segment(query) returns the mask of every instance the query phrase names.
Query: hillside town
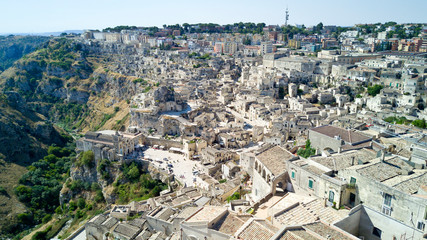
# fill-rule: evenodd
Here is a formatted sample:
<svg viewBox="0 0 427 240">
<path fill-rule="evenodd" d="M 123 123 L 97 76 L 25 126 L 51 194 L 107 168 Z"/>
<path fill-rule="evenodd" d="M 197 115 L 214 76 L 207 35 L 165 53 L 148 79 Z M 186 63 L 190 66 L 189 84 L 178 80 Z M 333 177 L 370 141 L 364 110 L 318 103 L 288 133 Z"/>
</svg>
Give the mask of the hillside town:
<svg viewBox="0 0 427 240">
<path fill-rule="evenodd" d="M 116 31 L 86 31 L 81 36 L 69 35 L 65 36 L 83 45 L 89 54 L 101 53 L 108 57 L 109 68 L 104 71 L 137 77 L 132 83 L 139 87 L 132 90 L 125 86 L 120 94 L 129 100 L 129 126 L 125 129 L 89 131 L 77 141 L 77 153 L 92 151 L 97 165 L 103 160 L 119 163 L 137 163 L 149 171 L 151 175 L 169 186 L 159 196 L 122 205 L 112 203 L 105 212 L 93 217 L 69 239 L 186 239 L 259 239 L 263 240 L 296 239 L 427 239 L 427 123 L 427 24 L 390 24 L 358 25 L 346 31 L 336 26 L 274 26 L 237 24 L 228 26 L 208 25 L 165 26 L 159 29 L 133 28 Z"/>
</svg>

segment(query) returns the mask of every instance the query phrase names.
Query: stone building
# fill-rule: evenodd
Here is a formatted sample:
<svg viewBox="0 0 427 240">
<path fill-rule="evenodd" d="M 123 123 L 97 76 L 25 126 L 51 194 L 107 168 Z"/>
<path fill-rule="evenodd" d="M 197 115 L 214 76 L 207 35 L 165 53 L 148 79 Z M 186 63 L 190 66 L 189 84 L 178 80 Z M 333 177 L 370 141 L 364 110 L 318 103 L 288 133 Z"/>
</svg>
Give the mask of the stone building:
<svg viewBox="0 0 427 240">
<path fill-rule="evenodd" d="M 323 151 L 334 152 L 340 152 L 349 150 L 365 148 L 366 147 L 371 147 L 374 145 L 372 137 L 368 136 L 354 130 L 344 129 L 329 125 L 325 125 L 319 127 L 313 128 L 309 130 L 309 139 L 313 148 L 319 153 Z"/>
<path fill-rule="evenodd" d="M 402 235 L 411 236 L 415 235 L 420 237 L 427 233 L 425 226 L 427 203 L 427 195 L 425 191 L 427 180 L 427 171 L 424 169 L 414 169 L 409 163 L 397 156 L 384 156 L 377 158 L 366 164 L 360 164 L 349 167 L 338 172 L 338 176 L 346 180 L 353 190 L 350 194 L 349 201 L 354 201 L 354 204 L 363 204 L 372 214 L 371 221 L 379 233 L 384 232 L 380 237 L 392 238 L 394 233 L 399 233 L 398 238 Z M 388 222 L 398 222 L 402 225 L 399 229 L 393 229 L 392 226 L 396 226 L 396 223 L 389 225 Z M 375 216 L 384 216 L 382 221 Z M 392 221 L 384 221 L 388 218 L 394 219 Z M 369 224 L 368 221 L 362 224 Z"/>
<path fill-rule="evenodd" d="M 267 145 L 262 148 L 258 151 L 253 159 L 249 158 L 255 162 L 253 164 L 254 168 L 252 172 L 252 180 L 253 184 L 251 197 L 253 201 L 257 201 L 263 198 L 269 194 L 283 193 L 289 189 L 290 182 L 288 178 L 287 170 L 287 166 L 286 162 L 292 159 L 298 158 L 279 146 L 271 145 Z"/>
<path fill-rule="evenodd" d="M 78 152 L 87 151 L 91 150 L 94 154 L 96 162 L 102 159 L 107 159 L 113 161 L 123 160 L 125 156 L 131 153 L 135 150 L 135 146 L 141 141 L 142 133 L 128 133 L 109 130 L 103 130 L 105 131 L 91 132 L 87 132 L 83 138 L 79 139 L 76 143 L 76 147 Z"/>
<path fill-rule="evenodd" d="M 131 118 L 130 121 L 130 126 L 135 127 L 145 132 L 158 128 L 158 119 L 160 115 L 169 112 L 179 112 L 184 110 L 187 106 L 187 105 L 181 98 L 178 93 L 175 93 L 174 89 L 166 87 L 160 87 L 146 93 L 142 93 L 137 95 L 132 99 L 130 113 Z M 175 130 L 172 126 L 169 130 L 167 125 L 167 123 L 161 132 L 164 133 L 170 132 L 171 133 L 176 133 L 179 131 L 176 129 L 178 124 L 174 124 L 175 126 Z"/>
</svg>

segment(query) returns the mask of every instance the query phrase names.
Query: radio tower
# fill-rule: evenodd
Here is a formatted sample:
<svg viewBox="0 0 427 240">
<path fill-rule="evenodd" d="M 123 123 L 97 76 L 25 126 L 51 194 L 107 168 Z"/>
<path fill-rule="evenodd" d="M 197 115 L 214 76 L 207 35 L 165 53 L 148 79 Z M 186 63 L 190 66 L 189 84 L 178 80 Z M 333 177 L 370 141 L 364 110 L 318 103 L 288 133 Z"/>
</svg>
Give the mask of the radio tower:
<svg viewBox="0 0 427 240">
<path fill-rule="evenodd" d="M 287 24 L 289 23 L 287 23 L 289 19 L 289 15 L 288 6 L 286 9 L 285 22 L 285 26 L 289 25 Z"/>
</svg>

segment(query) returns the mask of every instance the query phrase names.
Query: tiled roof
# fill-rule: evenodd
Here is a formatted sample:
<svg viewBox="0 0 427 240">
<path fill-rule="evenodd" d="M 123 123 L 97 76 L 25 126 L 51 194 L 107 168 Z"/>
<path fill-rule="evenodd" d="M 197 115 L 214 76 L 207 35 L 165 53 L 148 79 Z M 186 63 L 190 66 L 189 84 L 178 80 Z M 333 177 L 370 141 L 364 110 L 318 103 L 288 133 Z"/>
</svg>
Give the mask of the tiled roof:
<svg viewBox="0 0 427 240">
<path fill-rule="evenodd" d="M 319 240 L 319 239 L 308 233 L 303 229 L 302 228 L 300 229 L 294 229 L 286 231 L 286 232 L 283 236 L 276 240 Z"/>
<path fill-rule="evenodd" d="M 278 230 L 277 228 L 272 225 L 267 223 L 265 220 L 254 220 L 249 224 L 241 231 L 237 237 L 240 239 L 247 240 L 269 240 Z"/>
<path fill-rule="evenodd" d="M 189 217 L 194 214 L 194 213 L 200 209 L 202 208 L 199 207 L 187 207 L 183 209 L 176 217 L 177 218 L 181 218 L 185 219 Z"/>
<path fill-rule="evenodd" d="M 372 151 L 367 149 L 362 149 L 360 150 L 355 150 L 338 154 L 334 154 L 328 157 L 311 157 L 310 159 L 332 170 L 338 171 L 352 166 L 352 162 L 354 165 L 358 165 L 359 161 L 363 163 L 368 162 L 376 157 L 376 153 Z M 354 157 L 354 162 L 353 160 Z"/>
<path fill-rule="evenodd" d="M 280 214 L 275 217 L 277 221 L 284 225 L 293 225 L 306 224 L 321 220 L 325 222 L 330 223 L 334 222 L 342 218 L 340 214 L 338 214 L 336 210 L 328 207 L 324 207 L 321 200 L 317 199 L 312 201 L 305 204 L 301 203 L 294 207 L 287 210 Z"/>
<path fill-rule="evenodd" d="M 306 229 L 314 232 L 319 235 L 325 239 L 334 240 L 349 240 L 353 239 L 337 230 L 321 222 L 314 222 L 316 223 L 307 224 L 302 227 Z"/>
<path fill-rule="evenodd" d="M 263 165 L 267 167 L 267 169 L 271 172 L 276 176 L 277 176 L 286 171 L 286 161 L 291 159 L 294 158 L 294 155 L 282 148 L 278 146 L 274 146 L 258 154 L 256 157 Z"/>
<path fill-rule="evenodd" d="M 214 229 L 221 232 L 233 236 L 236 232 L 251 216 L 238 216 L 232 213 L 228 213 L 218 221 L 213 228 Z"/>
<path fill-rule="evenodd" d="M 92 222 L 98 225 L 102 224 L 107 218 L 107 217 L 103 215 L 100 215 L 91 220 L 91 222 Z"/>
<path fill-rule="evenodd" d="M 109 217 L 102 225 L 103 225 L 109 229 L 111 229 L 118 221 L 117 219 L 113 217 Z"/>
<path fill-rule="evenodd" d="M 409 194 L 414 194 L 418 192 L 420 186 L 427 183 L 427 172 L 423 174 L 407 180 L 393 186 L 395 188 L 403 192 L 405 192 Z"/>
<path fill-rule="evenodd" d="M 356 143 L 370 140 L 372 138 L 361 133 L 357 132 L 353 130 L 348 130 L 329 125 L 324 125 L 326 126 L 322 126 L 311 129 L 311 131 L 317 132 L 327 136 L 333 138 L 336 136 L 340 136 L 342 140 L 343 140 L 348 143 Z"/>
<path fill-rule="evenodd" d="M 330 226 L 319 221 L 307 224 L 300 226 L 296 226 L 286 230 L 277 240 L 322 240 L 326 239 L 331 240 L 348 240 L 357 239 L 357 238 L 335 227 Z"/>
<path fill-rule="evenodd" d="M 139 233 L 139 228 L 133 226 L 126 223 L 121 224 L 117 225 L 115 229 L 114 228 L 114 232 L 118 233 L 122 235 L 130 238 L 134 236 L 138 231 Z"/>
<path fill-rule="evenodd" d="M 225 207 L 209 206 L 205 206 L 205 207 L 187 220 L 188 222 L 192 222 L 205 221 L 209 222 L 215 219 L 226 211 L 227 211 L 227 208 Z"/>
<path fill-rule="evenodd" d="M 386 180 L 402 174 L 404 173 L 404 171 L 398 168 L 388 164 L 380 162 L 374 164 L 372 164 L 357 170 L 356 171 L 360 173 L 362 175 L 370 178 L 377 181 L 382 182 Z"/>
</svg>

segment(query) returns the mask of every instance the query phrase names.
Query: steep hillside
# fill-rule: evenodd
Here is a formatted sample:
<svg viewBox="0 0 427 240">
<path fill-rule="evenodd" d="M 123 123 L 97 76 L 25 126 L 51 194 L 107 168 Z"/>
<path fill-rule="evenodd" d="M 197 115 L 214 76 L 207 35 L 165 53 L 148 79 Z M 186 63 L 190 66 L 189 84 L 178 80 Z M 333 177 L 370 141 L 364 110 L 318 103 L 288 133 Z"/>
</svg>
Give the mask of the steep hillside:
<svg viewBox="0 0 427 240">
<path fill-rule="evenodd" d="M 37 49 L 41 45 L 46 42 L 50 39 L 49 37 L 35 36 L 15 36 L 0 36 L 0 72 L 1 72 L 10 67 L 13 63 L 15 61 L 19 59 L 26 54 L 30 53 Z"/>
<path fill-rule="evenodd" d="M 108 70 L 108 62 L 102 54 L 89 52 L 83 44 L 64 38 L 56 38 L 47 42 L 37 50 L 14 62 L 12 66 L 0 74 L 0 191 L 0 228 L 10 233 L 22 229 L 27 229 L 30 225 L 40 222 L 40 218 L 53 209 L 48 209 L 42 214 L 34 209 L 34 204 L 21 194 L 18 199 L 15 194 L 19 181 L 28 170 L 34 171 L 32 163 L 39 166 L 38 159 L 43 162 L 50 145 L 64 146 L 70 137 L 66 135 L 64 130 L 76 136 L 88 130 L 97 130 L 107 128 L 124 129 L 129 120 L 129 108 L 128 99 L 140 89 L 135 77 L 125 76 Z M 59 201 L 59 189 L 55 188 L 55 195 Z M 31 221 L 26 221 L 22 216 L 31 216 Z M 62 182 L 62 177 L 52 181 Z M 61 169 L 66 173 L 68 169 Z"/>
<path fill-rule="evenodd" d="M 68 138 L 57 128 L 52 124 L 46 121 L 44 116 L 29 109 L 20 95 L 14 92 L 7 92 L 4 94 L 0 95 L 0 154 L 4 155 L 7 162 L 14 162 L 25 166 L 29 164 L 33 161 L 43 157 L 46 153 L 47 147 L 52 144 L 64 145 Z"/>
<path fill-rule="evenodd" d="M 0 188 L 2 191 L 0 194 L 0 230 L 7 226 L 11 226 L 16 220 L 16 216 L 27 210 L 24 204 L 19 202 L 14 192 L 14 188 L 18 183 L 19 178 L 27 171 L 26 166 L 46 155 L 48 146 L 52 144 L 62 146 L 70 139 L 59 129 L 50 123 L 48 123 L 43 115 L 34 112 L 28 108 L 22 98 L 17 94 L 13 92 L 8 92 L 5 94 L 0 94 Z"/>
<path fill-rule="evenodd" d="M 97 130 L 105 127 L 119 129 L 123 129 L 128 120 L 129 99 L 143 87 L 135 81 L 136 77 L 123 75 L 109 71 L 107 57 L 97 53 L 91 53 L 85 45 L 68 39 L 58 38 L 51 40 L 42 48 L 20 59 L 10 68 L 0 74 L 0 90 L 7 91 L 13 91 L 19 93 L 31 109 L 43 115 L 48 119 L 67 130 L 79 133 L 89 130 Z"/>
</svg>

